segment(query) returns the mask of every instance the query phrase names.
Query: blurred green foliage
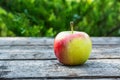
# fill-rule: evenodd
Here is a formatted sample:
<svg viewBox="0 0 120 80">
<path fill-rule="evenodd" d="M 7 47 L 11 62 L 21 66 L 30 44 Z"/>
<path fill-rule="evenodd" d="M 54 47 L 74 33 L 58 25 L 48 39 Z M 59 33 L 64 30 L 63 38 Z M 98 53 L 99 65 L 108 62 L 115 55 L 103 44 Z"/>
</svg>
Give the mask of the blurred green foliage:
<svg viewBox="0 0 120 80">
<path fill-rule="evenodd" d="M 70 30 L 70 27 L 69 22 L 74 20 L 75 24 L 74 30 L 83 31 L 84 31 L 90 35 L 91 36 L 120 36 L 120 0 L 0 0 L 0 36 L 37 36 L 35 37 L 42 36 L 52 37 L 54 36 L 61 31 Z"/>
</svg>

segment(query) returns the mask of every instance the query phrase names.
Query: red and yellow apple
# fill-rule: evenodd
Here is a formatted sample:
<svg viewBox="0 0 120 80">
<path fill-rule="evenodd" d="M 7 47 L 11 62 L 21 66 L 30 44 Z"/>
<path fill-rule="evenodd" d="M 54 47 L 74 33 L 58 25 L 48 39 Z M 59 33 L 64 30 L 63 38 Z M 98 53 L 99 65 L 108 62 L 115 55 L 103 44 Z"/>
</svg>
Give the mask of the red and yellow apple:
<svg viewBox="0 0 120 80">
<path fill-rule="evenodd" d="M 79 65 L 85 63 L 89 57 L 92 49 L 92 43 L 90 38 L 87 33 L 83 32 L 75 31 L 73 31 L 73 22 L 71 22 L 71 31 L 65 31 L 61 32 L 55 37 L 54 44 L 54 52 L 59 62 L 65 65 Z"/>
</svg>

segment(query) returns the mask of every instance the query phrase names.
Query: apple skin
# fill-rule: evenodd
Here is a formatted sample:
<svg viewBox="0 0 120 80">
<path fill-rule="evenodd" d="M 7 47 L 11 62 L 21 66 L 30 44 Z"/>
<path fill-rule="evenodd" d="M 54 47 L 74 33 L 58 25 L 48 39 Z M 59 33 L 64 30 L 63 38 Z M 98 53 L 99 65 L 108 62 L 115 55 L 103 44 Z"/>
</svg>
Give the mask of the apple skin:
<svg viewBox="0 0 120 80">
<path fill-rule="evenodd" d="M 92 42 L 89 36 L 85 32 L 81 32 L 75 31 L 73 33 L 70 31 L 62 31 L 64 32 L 60 32 L 55 38 L 54 43 L 54 51 L 55 55 L 60 63 L 64 64 L 65 65 L 80 65 L 85 63 L 89 57 L 92 50 Z"/>
</svg>

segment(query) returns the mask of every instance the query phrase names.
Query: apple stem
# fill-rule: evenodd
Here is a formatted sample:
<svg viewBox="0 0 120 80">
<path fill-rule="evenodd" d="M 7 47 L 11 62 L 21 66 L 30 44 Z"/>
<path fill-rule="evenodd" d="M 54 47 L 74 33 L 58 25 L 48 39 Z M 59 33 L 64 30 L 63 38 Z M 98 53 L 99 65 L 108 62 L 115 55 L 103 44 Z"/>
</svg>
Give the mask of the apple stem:
<svg viewBox="0 0 120 80">
<path fill-rule="evenodd" d="M 71 30 L 73 35 L 73 33 L 74 29 L 73 31 L 74 22 L 72 20 L 70 23 Z"/>
</svg>

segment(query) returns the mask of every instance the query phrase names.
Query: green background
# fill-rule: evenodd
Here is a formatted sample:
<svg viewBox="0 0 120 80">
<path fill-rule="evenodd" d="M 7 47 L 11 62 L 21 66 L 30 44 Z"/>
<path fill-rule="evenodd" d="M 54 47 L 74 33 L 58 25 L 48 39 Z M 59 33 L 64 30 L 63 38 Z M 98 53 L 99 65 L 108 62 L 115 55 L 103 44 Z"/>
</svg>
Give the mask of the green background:
<svg viewBox="0 0 120 80">
<path fill-rule="evenodd" d="M 56 36 L 56 34 L 62 31 L 65 31 L 70 30 L 70 24 L 69 26 L 70 21 L 74 21 L 74 30 L 79 31 L 83 31 L 87 33 L 91 36 L 120 36 L 120 0 L 0 0 L 0 36 L 12 36 L 10 37 L 19 36 L 23 36 L 27 37 L 31 36 L 36 37 L 52 37 Z"/>
</svg>

